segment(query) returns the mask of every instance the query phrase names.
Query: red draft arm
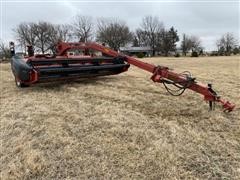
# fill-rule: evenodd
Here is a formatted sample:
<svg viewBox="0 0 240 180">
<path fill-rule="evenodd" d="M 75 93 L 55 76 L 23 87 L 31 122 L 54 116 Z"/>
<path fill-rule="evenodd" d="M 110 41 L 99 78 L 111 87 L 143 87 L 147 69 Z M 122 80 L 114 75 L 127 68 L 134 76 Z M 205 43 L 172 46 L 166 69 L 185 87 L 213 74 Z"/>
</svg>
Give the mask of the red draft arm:
<svg viewBox="0 0 240 180">
<path fill-rule="evenodd" d="M 179 74 L 172 71 L 167 67 L 161 66 L 157 66 L 147 63 L 143 62 L 131 57 L 127 56 L 126 55 L 126 60 L 128 63 L 138 67 L 154 74 L 152 75 L 151 79 L 155 82 L 159 82 L 162 83 L 162 82 L 170 80 L 172 82 L 174 82 L 184 86 L 189 82 L 189 78 L 184 75 Z M 203 95 L 204 96 L 204 100 L 208 101 L 210 106 L 210 109 L 212 109 L 212 102 L 217 102 L 221 104 L 222 104 L 224 111 L 230 112 L 234 109 L 235 105 L 230 103 L 230 102 L 220 98 L 217 94 L 212 88 L 210 84 L 206 85 L 200 83 L 195 81 L 195 77 L 190 79 L 191 83 L 186 87 L 189 89 Z"/>
<path fill-rule="evenodd" d="M 212 105 L 216 102 L 221 104 L 223 107 L 224 111 L 229 112 L 233 110 L 235 106 L 235 105 L 221 98 L 217 94 L 212 88 L 211 84 L 205 85 L 195 81 L 195 78 L 189 77 L 188 76 L 171 71 L 168 67 L 162 66 L 156 66 L 152 64 L 146 63 L 129 56 L 124 55 L 97 43 L 60 43 L 58 46 L 58 55 L 63 55 L 65 54 L 67 50 L 75 48 L 78 49 L 93 49 L 102 52 L 102 53 L 110 56 L 117 57 L 119 56 L 124 57 L 126 62 L 139 68 L 149 72 L 153 74 L 151 78 L 154 82 L 165 83 L 169 84 L 173 84 L 179 87 L 180 85 L 185 91 L 185 89 L 189 89 L 200 94 L 204 96 L 204 100 L 208 101 L 210 106 L 210 109 L 212 109 Z"/>
</svg>

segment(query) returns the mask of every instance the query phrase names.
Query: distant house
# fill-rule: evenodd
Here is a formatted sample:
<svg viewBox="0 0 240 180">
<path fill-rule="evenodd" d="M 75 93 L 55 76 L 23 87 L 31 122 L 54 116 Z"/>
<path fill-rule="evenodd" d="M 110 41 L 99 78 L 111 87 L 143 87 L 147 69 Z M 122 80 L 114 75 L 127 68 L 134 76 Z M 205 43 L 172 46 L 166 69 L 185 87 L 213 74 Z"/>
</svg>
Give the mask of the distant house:
<svg viewBox="0 0 240 180">
<path fill-rule="evenodd" d="M 151 48 L 149 47 L 120 47 L 120 52 L 121 52 L 127 55 L 134 56 L 132 55 L 137 55 L 138 53 L 142 53 L 146 56 L 152 56 L 153 52 Z"/>
</svg>

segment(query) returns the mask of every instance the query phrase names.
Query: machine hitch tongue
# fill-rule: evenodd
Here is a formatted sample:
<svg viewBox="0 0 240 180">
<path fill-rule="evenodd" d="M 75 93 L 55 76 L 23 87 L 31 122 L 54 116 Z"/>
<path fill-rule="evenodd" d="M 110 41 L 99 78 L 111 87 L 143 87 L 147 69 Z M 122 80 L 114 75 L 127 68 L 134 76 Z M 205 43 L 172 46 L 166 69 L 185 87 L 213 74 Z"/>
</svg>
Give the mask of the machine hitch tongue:
<svg viewBox="0 0 240 180">
<path fill-rule="evenodd" d="M 212 84 L 208 84 L 208 90 L 213 94 L 214 98 L 213 100 L 209 100 L 209 110 L 211 111 L 215 109 L 215 103 L 218 102 L 221 104 L 222 104 L 223 110 L 223 112 L 231 112 L 235 107 L 235 105 L 230 103 L 229 101 L 224 101 L 226 100 L 221 99 L 221 97 L 217 95 L 217 94 L 212 88 Z"/>
<path fill-rule="evenodd" d="M 235 105 L 230 103 L 229 101 L 225 101 L 220 99 L 217 101 L 221 103 L 223 108 L 223 112 L 231 112 L 235 107 Z"/>
</svg>

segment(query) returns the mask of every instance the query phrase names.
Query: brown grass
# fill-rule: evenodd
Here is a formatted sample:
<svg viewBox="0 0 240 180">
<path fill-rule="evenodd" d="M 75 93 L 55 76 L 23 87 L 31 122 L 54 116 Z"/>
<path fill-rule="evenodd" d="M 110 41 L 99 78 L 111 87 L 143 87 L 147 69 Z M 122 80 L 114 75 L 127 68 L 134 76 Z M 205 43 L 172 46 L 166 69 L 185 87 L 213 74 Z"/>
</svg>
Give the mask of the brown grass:
<svg viewBox="0 0 240 180">
<path fill-rule="evenodd" d="M 224 114 L 219 108 L 213 112 L 208 112 L 208 107 L 200 95 L 187 91 L 182 97 L 173 97 L 168 95 L 161 84 L 154 84 L 150 79 L 150 74 L 133 67 L 126 73 L 116 76 L 111 76 L 71 82 L 35 85 L 24 89 L 19 89 L 15 87 L 9 64 L 1 64 L 1 106 L 0 111 L 1 133 L 0 138 L 1 142 L 0 165 L 1 179 L 182 179 L 240 179 L 240 98 L 239 94 L 240 84 L 239 56 L 233 57 L 171 58 L 153 58 L 144 60 L 157 64 L 170 66 L 179 72 L 186 70 L 191 71 L 200 81 L 213 83 L 216 90 L 224 97 L 236 103 L 237 107 L 231 114 Z"/>
</svg>

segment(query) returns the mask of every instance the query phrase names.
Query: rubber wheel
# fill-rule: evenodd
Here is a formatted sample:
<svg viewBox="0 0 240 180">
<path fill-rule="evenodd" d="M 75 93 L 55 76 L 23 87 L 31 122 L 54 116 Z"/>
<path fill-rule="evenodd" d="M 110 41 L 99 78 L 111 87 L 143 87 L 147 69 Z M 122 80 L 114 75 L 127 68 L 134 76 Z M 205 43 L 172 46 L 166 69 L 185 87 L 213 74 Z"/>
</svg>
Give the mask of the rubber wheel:
<svg viewBox="0 0 240 180">
<path fill-rule="evenodd" d="M 23 83 L 17 78 L 15 76 L 15 83 L 17 87 L 22 88 L 30 86 Z"/>
</svg>

